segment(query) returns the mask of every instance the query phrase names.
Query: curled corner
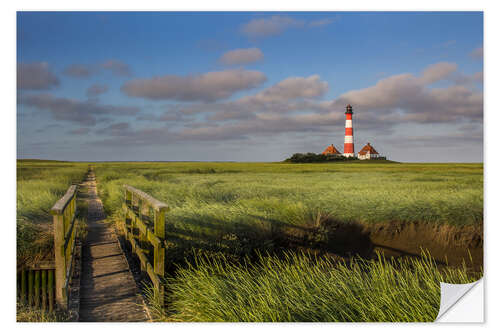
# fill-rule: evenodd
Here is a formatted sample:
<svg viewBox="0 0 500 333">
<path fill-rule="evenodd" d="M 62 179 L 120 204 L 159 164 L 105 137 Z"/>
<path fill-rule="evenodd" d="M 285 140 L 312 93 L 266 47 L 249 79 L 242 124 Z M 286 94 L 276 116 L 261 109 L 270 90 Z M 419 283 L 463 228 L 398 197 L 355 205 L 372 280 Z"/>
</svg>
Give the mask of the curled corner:
<svg viewBox="0 0 500 333">
<path fill-rule="evenodd" d="M 450 284 L 442 282 L 440 284 L 441 294 L 440 305 L 440 309 L 438 314 L 435 320 L 437 322 L 464 322 L 468 320 L 456 320 L 449 318 L 445 319 L 443 316 L 447 314 L 445 317 L 449 317 L 447 312 L 451 309 L 457 304 L 458 305 L 463 297 L 471 291 L 476 285 L 481 284 L 481 318 L 482 316 L 482 311 L 483 279 L 480 279 L 472 283 L 466 284 Z M 477 304 L 466 304 L 471 307 L 477 307 Z M 482 319 L 478 321 L 482 322 Z M 474 322 L 477 320 L 473 320 Z"/>
</svg>

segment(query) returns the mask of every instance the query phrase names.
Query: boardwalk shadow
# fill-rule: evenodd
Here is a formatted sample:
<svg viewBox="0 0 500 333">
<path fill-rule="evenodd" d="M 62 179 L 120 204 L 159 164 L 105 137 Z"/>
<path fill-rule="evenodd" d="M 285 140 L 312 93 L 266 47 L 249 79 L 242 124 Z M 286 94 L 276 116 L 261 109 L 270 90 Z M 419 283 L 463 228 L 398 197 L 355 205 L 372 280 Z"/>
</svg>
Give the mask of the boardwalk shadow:
<svg viewBox="0 0 500 333">
<path fill-rule="evenodd" d="M 288 251 L 303 252 L 311 252 L 317 254 L 328 254 L 346 257 L 357 255 L 368 258 L 373 255 L 373 245 L 368 234 L 364 232 L 362 226 L 354 223 L 344 223 L 329 219 L 324 219 L 318 225 L 300 226 L 294 225 L 288 222 L 256 215 L 249 215 L 245 222 L 235 222 L 229 225 L 209 216 L 183 218 L 181 222 L 167 223 L 166 228 L 166 256 L 165 265 L 167 273 L 173 274 L 177 268 L 195 261 L 194 256 L 201 254 L 211 257 L 222 253 L 230 261 L 239 262 L 245 258 L 253 261 L 258 259 L 260 254 L 264 253 L 278 255 Z M 150 256 L 150 263 L 154 259 Z"/>
</svg>

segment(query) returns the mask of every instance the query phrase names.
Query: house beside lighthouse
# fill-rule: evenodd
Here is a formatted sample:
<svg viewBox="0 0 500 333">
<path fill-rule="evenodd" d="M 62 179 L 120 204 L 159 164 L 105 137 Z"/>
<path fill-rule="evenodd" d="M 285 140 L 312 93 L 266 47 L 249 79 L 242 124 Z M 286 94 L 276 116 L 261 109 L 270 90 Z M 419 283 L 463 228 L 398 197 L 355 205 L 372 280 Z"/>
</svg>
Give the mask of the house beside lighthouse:
<svg viewBox="0 0 500 333">
<path fill-rule="evenodd" d="M 336 148 L 333 144 L 329 146 L 323 151 L 322 155 L 340 156 L 342 155 Z"/>
<path fill-rule="evenodd" d="M 361 150 L 357 155 L 358 159 L 362 160 L 369 159 L 381 159 L 381 157 L 378 152 L 374 149 L 375 148 L 369 144 L 371 143 L 367 143 Z"/>
</svg>

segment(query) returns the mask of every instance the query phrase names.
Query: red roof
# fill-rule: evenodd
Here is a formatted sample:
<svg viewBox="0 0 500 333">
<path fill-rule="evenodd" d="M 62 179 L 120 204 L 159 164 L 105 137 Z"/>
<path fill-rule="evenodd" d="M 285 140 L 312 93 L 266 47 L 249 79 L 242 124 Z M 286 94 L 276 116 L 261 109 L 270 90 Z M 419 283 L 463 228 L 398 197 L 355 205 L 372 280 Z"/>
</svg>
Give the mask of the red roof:
<svg viewBox="0 0 500 333">
<path fill-rule="evenodd" d="M 325 155 L 330 155 L 341 154 L 332 144 L 325 149 L 322 154 Z"/>
<path fill-rule="evenodd" d="M 369 144 L 371 143 L 367 143 L 361 150 L 358 154 L 362 155 L 366 155 L 367 153 L 374 154 L 380 154 Z"/>
</svg>

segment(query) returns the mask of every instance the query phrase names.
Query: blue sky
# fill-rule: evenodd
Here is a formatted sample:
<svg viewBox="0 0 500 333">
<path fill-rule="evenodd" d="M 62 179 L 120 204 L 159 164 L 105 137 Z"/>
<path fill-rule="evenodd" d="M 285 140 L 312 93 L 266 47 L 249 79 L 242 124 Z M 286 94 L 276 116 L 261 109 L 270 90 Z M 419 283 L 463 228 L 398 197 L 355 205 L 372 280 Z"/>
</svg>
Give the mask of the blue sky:
<svg viewBox="0 0 500 333">
<path fill-rule="evenodd" d="M 247 13 L 75 12 L 18 12 L 17 19 L 17 142 L 18 158 L 42 158 L 68 160 L 191 160 L 280 161 L 296 152 L 320 152 L 330 143 L 343 150 L 344 107 L 348 103 L 353 105 L 354 140 L 356 152 L 368 141 L 382 154 L 399 161 L 443 162 L 454 161 L 474 162 L 483 160 L 483 15 L 479 12 L 389 12 L 271 12 Z"/>
</svg>

